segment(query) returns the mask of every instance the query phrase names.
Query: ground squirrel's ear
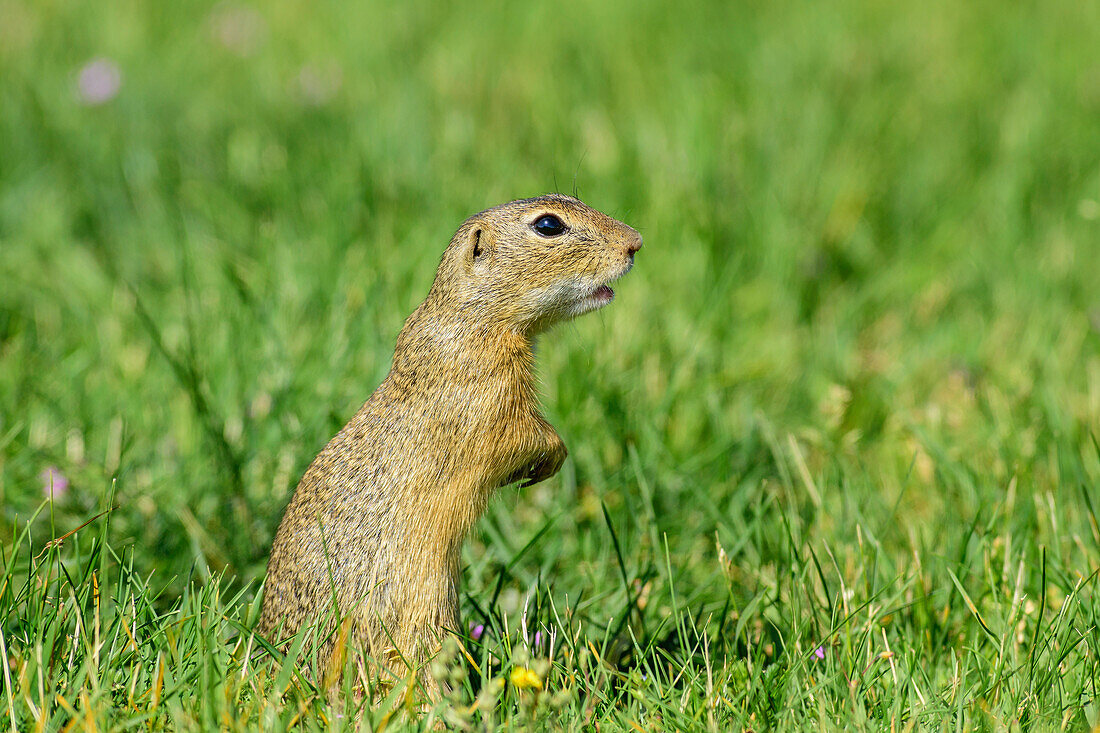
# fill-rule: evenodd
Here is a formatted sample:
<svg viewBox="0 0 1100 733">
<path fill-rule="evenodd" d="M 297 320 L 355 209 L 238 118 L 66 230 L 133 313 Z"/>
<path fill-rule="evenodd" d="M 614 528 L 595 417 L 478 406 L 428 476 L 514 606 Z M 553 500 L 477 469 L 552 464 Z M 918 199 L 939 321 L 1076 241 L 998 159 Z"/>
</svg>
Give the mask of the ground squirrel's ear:
<svg viewBox="0 0 1100 733">
<path fill-rule="evenodd" d="M 482 228 L 474 228 L 468 236 L 467 245 L 466 260 L 468 264 L 473 264 L 482 261 L 486 254 L 486 247 L 482 240 Z"/>
</svg>

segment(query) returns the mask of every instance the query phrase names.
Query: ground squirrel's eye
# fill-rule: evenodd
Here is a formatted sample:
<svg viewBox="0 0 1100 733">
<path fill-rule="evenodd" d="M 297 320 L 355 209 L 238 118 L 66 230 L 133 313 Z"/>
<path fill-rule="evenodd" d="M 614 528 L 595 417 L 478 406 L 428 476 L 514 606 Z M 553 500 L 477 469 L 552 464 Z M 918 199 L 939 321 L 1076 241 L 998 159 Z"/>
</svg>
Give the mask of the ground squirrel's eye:
<svg viewBox="0 0 1100 733">
<path fill-rule="evenodd" d="M 563 233 L 566 228 L 564 224 L 558 217 L 551 214 L 547 214 L 542 216 L 532 225 L 535 231 L 539 234 L 546 237 L 554 237 Z"/>
</svg>

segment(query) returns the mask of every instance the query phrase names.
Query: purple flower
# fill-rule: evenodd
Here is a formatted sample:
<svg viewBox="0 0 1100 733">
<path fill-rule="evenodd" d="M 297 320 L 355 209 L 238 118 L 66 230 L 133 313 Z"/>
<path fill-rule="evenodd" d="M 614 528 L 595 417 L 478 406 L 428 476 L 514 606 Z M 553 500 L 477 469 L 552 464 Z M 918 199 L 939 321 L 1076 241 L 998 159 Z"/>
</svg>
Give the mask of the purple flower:
<svg viewBox="0 0 1100 733">
<path fill-rule="evenodd" d="M 815 657 L 818 659 L 824 659 L 825 653 L 823 646 L 819 646 L 818 648 L 814 650 L 813 655 Z"/>
<path fill-rule="evenodd" d="M 121 85 L 121 73 L 117 65 L 111 60 L 100 57 L 90 61 L 83 66 L 79 73 L 77 83 L 77 91 L 79 99 L 82 103 L 91 106 L 101 105 L 113 99 L 117 94 Z"/>
<path fill-rule="evenodd" d="M 536 647 L 540 646 L 542 642 L 543 637 L 543 633 L 541 631 L 537 631 L 534 636 L 533 642 Z"/>
<path fill-rule="evenodd" d="M 476 624 L 470 623 L 470 635 L 473 640 L 479 640 L 482 636 L 486 627 L 482 624 Z"/>
<path fill-rule="evenodd" d="M 69 481 L 56 466 L 48 466 L 39 476 L 43 483 L 42 488 L 43 494 L 52 501 L 53 500 L 63 498 L 67 492 L 69 487 Z"/>
</svg>

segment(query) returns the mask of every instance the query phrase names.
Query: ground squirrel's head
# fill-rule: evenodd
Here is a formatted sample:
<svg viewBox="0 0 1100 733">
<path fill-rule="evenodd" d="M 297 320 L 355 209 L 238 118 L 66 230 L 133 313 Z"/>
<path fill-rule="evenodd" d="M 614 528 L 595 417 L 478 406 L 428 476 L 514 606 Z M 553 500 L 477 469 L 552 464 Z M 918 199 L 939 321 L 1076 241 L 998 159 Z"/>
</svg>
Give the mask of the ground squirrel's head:
<svg viewBox="0 0 1100 733">
<path fill-rule="evenodd" d="M 536 333 L 552 325 L 602 307 L 615 297 L 609 285 L 632 268 L 635 254 L 643 245 L 639 232 L 567 195 L 550 194 L 511 202 L 475 214 L 458 229 L 445 253 L 431 293 L 479 320 L 502 323 L 519 332 Z"/>
</svg>

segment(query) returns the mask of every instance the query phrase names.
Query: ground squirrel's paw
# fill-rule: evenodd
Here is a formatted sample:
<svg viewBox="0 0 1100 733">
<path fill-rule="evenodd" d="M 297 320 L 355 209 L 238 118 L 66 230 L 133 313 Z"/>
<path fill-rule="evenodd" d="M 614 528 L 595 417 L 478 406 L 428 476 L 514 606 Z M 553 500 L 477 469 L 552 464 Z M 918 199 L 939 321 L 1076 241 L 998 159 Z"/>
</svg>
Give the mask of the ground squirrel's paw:
<svg viewBox="0 0 1100 733">
<path fill-rule="evenodd" d="M 552 476 L 559 471 L 567 455 L 567 451 L 562 444 L 559 450 L 553 450 L 544 454 L 537 460 L 531 464 L 527 468 L 518 479 L 525 479 L 520 488 L 527 488 Z"/>
</svg>

